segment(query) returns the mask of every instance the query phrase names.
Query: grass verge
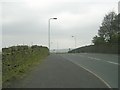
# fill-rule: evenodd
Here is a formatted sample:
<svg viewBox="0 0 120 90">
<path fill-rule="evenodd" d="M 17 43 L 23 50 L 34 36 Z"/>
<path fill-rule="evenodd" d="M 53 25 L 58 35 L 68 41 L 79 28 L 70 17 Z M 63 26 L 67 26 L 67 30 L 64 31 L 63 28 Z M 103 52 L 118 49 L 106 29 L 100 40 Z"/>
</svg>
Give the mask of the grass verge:
<svg viewBox="0 0 120 90">
<path fill-rule="evenodd" d="M 2 83 L 4 87 L 4 84 L 13 79 L 20 78 L 24 75 L 26 71 L 27 71 L 35 65 L 39 63 L 43 60 L 43 58 L 47 57 L 49 55 L 49 51 L 47 47 L 44 47 L 35 45 L 30 47 L 26 46 L 14 46 L 7 48 L 3 48 L 2 51 Z"/>
</svg>

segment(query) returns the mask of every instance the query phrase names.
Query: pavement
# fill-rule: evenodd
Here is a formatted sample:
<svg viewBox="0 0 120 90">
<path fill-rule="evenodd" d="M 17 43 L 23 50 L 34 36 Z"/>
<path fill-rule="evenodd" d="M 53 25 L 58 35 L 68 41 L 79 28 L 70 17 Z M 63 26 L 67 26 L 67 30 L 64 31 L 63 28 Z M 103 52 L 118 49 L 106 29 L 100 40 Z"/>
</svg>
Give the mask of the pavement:
<svg viewBox="0 0 120 90">
<path fill-rule="evenodd" d="M 117 76 L 116 73 L 118 72 L 114 71 L 115 65 L 110 64 L 113 68 L 113 69 L 109 71 L 109 67 L 106 66 L 107 64 L 107 62 L 105 66 L 102 66 L 105 65 L 98 62 L 93 62 L 94 60 L 93 61 L 88 59 L 87 57 L 80 56 L 80 54 L 75 55 L 73 54 L 52 54 L 49 56 L 41 63 L 34 68 L 33 69 L 30 73 L 29 71 L 26 76 L 22 79 L 18 81 L 13 82 L 9 87 L 12 88 L 109 88 L 109 86 L 104 80 L 99 77 L 97 76 L 99 75 L 93 73 L 86 69 L 81 66 L 80 65 L 80 63 L 84 66 L 83 64 L 85 64 L 92 67 L 96 67 L 98 69 L 98 67 L 102 67 L 99 70 L 103 69 L 103 71 L 105 71 L 111 74 L 110 71 L 111 72 L 115 73 L 113 74 L 112 75 L 116 77 Z M 79 64 L 77 64 L 78 62 Z M 112 78 L 114 78 L 113 76 Z M 115 81 L 114 83 L 116 83 Z M 81 63 L 82 62 L 84 63 Z M 115 80 L 116 82 L 116 79 Z"/>
</svg>

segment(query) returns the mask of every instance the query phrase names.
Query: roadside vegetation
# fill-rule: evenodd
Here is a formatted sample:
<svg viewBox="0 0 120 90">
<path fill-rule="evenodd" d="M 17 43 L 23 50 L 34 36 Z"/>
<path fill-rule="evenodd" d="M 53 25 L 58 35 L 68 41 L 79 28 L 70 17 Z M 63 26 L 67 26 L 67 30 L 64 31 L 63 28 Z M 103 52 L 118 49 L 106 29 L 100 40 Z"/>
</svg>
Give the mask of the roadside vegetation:
<svg viewBox="0 0 120 90">
<path fill-rule="evenodd" d="M 49 55 L 49 51 L 47 47 L 44 47 L 35 45 L 30 47 L 25 45 L 21 46 L 14 46 L 7 48 L 2 48 L 2 83 L 4 83 L 14 78 L 18 78 L 22 76 L 28 69 L 29 71 L 29 68 L 33 68 L 31 67 L 42 61 L 42 59 L 48 56 Z"/>
<path fill-rule="evenodd" d="M 119 51 L 120 47 L 120 14 L 117 15 L 114 11 L 110 12 L 107 14 L 105 16 L 102 22 L 100 28 L 99 26 L 98 35 L 95 35 L 93 38 L 92 43 L 95 45 L 91 45 L 82 47 L 69 51 L 69 53 L 76 53 L 85 52 L 100 53 L 119 53 L 120 55 L 120 49 Z"/>
</svg>

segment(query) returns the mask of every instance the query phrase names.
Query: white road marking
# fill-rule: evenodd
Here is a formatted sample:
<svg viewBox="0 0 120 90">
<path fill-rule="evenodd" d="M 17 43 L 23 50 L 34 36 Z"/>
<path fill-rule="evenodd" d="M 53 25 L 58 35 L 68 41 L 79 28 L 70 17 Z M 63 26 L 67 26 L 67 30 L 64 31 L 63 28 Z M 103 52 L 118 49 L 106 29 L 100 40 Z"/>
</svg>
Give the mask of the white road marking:
<svg viewBox="0 0 120 90">
<path fill-rule="evenodd" d="M 87 69 L 88 68 L 83 65 L 79 63 L 72 61 L 72 59 L 70 57 L 69 59 L 64 57 L 65 59 L 72 62 L 78 66 L 84 69 L 97 77 L 104 83 L 106 83 L 104 84 L 108 86 L 107 87 L 111 88 L 111 85 L 110 87 L 109 82 L 107 83 L 108 82 L 104 80 L 98 75 L 100 74 L 96 74 L 94 71 Z M 89 58 L 90 60 L 94 60 L 102 62 L 104 62 L 116 65 L 120 65 L 119 63 L 108 61 L 106 61 L 103 59 L 96 58 L 85 55 L 79 55 L 80 57 Z"/>
<path fill-rule="evenodd" d="M 120 65 L 120 64 L 119 64 L 115 62 L 108 61 L 101 59 L 88 56 L 87 58 L 98 61 L 102 61 L 105 62 L 116 65 Z M 81 55 L 85 57 L 87 56 Z"/>
<path fill-rule="evenodd" d="M 112 88 L 109 84 L 96 74 L 83 66 L 80 64 L 76 62 L 71 61 L 73 60 L 68 60 L 67 58 L 67 60 L 72 62 L 74 64 L 84 69 L 95 76 L 103 82 L 108 88 Z M 66 59 L 66 58 L 65 57 L 65 59 Z"/>
<path fill-rule="evenodd" d="M 98 78 L 109 88 L 111 88 L 111 86 L 109 84 L 96 74 L 88 69 L 79 64 L 78 65 L 84 69 L 92 74 Z"/>
<path fill-rule="evenodd" d="M 86 57 L 88 58 L 96 60 L 100 60 L 102 59 L 91 57 Z"/>
<path fill-rule="evenodd" d="M 107 61 L 109 63 L 113 64 L 120 65 L 120 64 L 119 64 L 115 62 Z"/>
</svg>

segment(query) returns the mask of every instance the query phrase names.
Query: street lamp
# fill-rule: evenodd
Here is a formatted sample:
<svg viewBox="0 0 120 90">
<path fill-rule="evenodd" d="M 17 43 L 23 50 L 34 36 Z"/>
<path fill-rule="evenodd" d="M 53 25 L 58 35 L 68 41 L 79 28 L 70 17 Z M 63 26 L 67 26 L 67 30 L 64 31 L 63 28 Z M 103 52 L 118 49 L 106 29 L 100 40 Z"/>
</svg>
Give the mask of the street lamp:
<svg viewBox="0 0 120 90">
<path fill-rule="evenodd" d="M 74 36 L 71 37 L 74 38 L 75 42 L 75 49 L 76 47 L 76 37 Z"/>
<path fill-rule="evenodd" d="M 50 49 L 50 20 L 54 19 L 55 20 L 58 18 L 49 18 L 48 23 L 48 41 L 49 51 Z"/>
</svg>

